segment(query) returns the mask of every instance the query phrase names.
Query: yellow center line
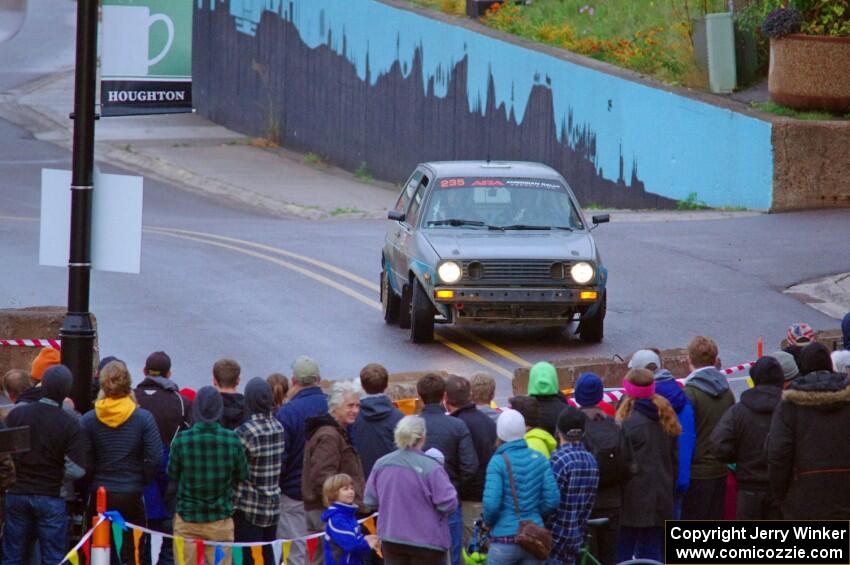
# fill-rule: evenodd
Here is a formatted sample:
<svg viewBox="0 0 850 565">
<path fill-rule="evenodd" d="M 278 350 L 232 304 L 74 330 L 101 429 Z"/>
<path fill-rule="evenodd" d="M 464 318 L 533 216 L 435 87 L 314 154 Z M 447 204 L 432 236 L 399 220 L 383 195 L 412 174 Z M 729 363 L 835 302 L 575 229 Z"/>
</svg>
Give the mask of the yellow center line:
<svg viewBox="0 0 850 565">
<path fill-rule="evenodd" d="M 340 268 L 326 262 L 276 247 L 246 240 L 204 232 L 185 230 L 174 228 L 159 227 L 150 228 L 177 234 L 181 234 L 208 238 L 237 244 L 285 256 L 302 261 L 338 275 L 375 292 L 381 292 L 378 284 Z M 484 347 L 497 355 L 523 367 L 530 367 L 532 363 L 518 355 L 470 332 L 459 328 L 451 328 L 462 336 Z"/>
<path fill-rule="evenodd" d="M 213 241 L 192 235 L 188 235 L 158 228 L 145 228 L 150 232 L 165 236 L 188 240 L 226 249 L 272 263 L 299 273 L 320 283 L 331 287 L 356 300 L 374 309 L 381 311 L 380 303 L 333 280 L 290 262 L 247 249 L 219 241 Z M 439 335 L 435 335 L 435 341 L 473 361 L 488 368 L 509 379 L 513 379 L 513 373 L 505 368 L 498 365 L 486 359 L 466 348 Z"/>
</svg>

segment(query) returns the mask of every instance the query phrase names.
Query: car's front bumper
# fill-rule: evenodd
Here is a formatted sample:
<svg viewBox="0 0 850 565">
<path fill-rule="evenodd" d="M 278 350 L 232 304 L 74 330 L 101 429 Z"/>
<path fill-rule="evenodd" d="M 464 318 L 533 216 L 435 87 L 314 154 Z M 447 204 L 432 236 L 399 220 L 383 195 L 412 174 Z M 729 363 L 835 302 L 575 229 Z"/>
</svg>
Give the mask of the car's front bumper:
<svg viewBox="0 0 850 565">
<path fill-rule="evenodd" d="M 433 291 L 433 299 L 439 310 L 443 310 L 451 321 L 461 324 L 466 323 L 475 324 L 488 323 L 534 325 L 558 325 L 567 323 L 595 308 L 603 300 L 604 289 L 600 287 L 568 288 L 557 288 L 536 287 L 532 288 L 464 287 L 438 286 Z"/>
</svg>

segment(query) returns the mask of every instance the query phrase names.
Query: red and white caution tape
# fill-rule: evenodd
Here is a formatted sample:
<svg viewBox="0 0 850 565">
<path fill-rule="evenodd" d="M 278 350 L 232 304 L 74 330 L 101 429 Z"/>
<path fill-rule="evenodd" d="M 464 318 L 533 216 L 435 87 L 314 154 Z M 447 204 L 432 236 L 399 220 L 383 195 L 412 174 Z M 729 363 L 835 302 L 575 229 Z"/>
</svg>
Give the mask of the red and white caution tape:
<svg viewBox="0 0 850 565">
<path fill-rule="evenodd" d="M 729 375 L 747 370 L 749 370 L 754 364 L 754 362 L 749 362 L 742 364 L 721 370 L 724 374 Z"/>
<path fill-rule="evenodd" d="M 61 341 L 53 339 L 0 339 L 0 346 L 17 347 L 51 347 L 58 350 L 61 348 Z"/>
</svg>

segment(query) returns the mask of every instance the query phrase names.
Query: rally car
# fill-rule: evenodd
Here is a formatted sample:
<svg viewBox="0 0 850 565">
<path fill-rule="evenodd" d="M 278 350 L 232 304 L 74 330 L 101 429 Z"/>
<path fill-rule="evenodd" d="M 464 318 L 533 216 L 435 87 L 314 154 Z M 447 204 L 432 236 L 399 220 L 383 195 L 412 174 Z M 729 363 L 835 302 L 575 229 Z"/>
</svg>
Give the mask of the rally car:
<svg viewBox="0 0 850 565">
<path fill-rule="evenodd" d="M 510 324 L 565 327 L 578 320 L 578 334 L 585 343 L 602 341 L 606 308 L 606 271 L 590 231 L 598 224 L 610 221 L 608 215 L 593 216 L 589 225 L 568 183 L 552 168 L 538 163 L 460 161 L 423 163 L 417 167 L 404 186 L 393 210 L 389 214 L 381 261 L 380 287 L 384 321 L 409 329 L 412 342 L 432 342 L 435 323 L 470 324 Z"/>
</svg>

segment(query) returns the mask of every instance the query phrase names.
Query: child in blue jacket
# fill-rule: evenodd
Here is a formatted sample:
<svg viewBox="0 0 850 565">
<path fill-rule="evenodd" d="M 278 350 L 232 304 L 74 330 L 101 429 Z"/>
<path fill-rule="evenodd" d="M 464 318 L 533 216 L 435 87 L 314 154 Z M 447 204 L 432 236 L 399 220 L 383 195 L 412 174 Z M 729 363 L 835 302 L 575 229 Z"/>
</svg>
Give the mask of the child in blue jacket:
<svg viewBox="0 0 850 565">
<path fill-rule="evenodd" d="M 363 535 L 355 514 L 358 508 L 354 504 L 355 492 L 352 478 L 346 474 L 338 474 L 327 478 L 323 485 L 323 494 L 325 505 L 329 507 L 322 513 L 322 520 L 326 525 L 323 545 L 324 549 L 325 565 L 364 565 L 366 556 L 378 545 L 377 535 Z"/>
</svg>

